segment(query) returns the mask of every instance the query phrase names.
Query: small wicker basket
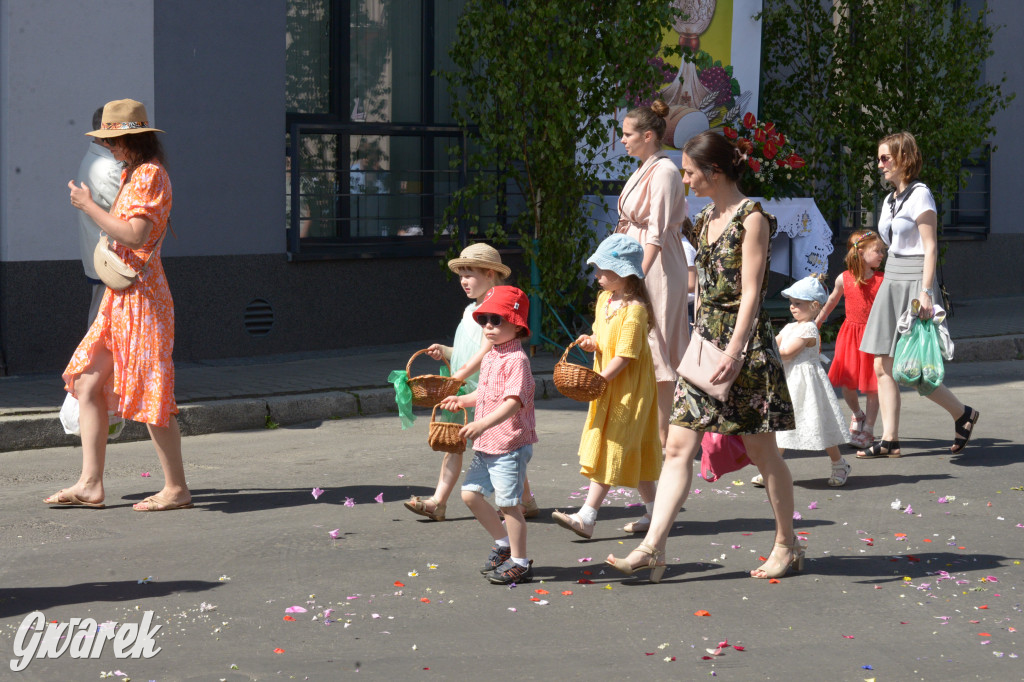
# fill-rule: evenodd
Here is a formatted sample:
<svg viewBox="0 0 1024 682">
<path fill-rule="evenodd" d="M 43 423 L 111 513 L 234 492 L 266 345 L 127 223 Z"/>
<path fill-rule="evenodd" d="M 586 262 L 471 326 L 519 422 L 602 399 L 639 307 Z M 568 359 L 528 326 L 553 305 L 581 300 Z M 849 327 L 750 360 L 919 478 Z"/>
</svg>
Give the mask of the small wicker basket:
<svg viewBox="0 0 1024 682">
<path fill-rule="evenodd" d="M 464 408 L 460 408 L 463 414 L 463 425 L 456 422 L 443 422 L 435 421 L 436 413 L 439 405 L 433 407 L 428 433 L 428 443 L 434 451 L 462 454 L 465 450 L 467 443 L 465 438 L 460 437 L 459 432 L 467 422 L 467 412 Z"/>
<path fill-rule="evenodd" d="M 433 407 L 445 398 L 456 394 L 464 382 L 449 376 L 433 375 L 423 375 L 415 377 L 411 377 L 411 365 L 414 359 L 427 352 L 427 348 L 419 351 L 412 355 L 407 364 L 406 370 L 408 377 L 408 385 L 412 393 L 412 405 L 420 407 Z M 451 369 L 447 360 L 442 355 L 442 360 L 450 373 Z"/>
<path fill-rule="evenodd" d="M 574 342 L 566 348 L 561 359 L 556 363 L 553 374 L 553 380 L 556 387 L 564 396 L 582 402 L 589 402 L 600 398 L 607 386 L 607 380 L 595 371 L 581 365 L 571 364 L 567 361 L 568 354 L 573 347 L 577 346 L 579 342 Z"/>
</svg>

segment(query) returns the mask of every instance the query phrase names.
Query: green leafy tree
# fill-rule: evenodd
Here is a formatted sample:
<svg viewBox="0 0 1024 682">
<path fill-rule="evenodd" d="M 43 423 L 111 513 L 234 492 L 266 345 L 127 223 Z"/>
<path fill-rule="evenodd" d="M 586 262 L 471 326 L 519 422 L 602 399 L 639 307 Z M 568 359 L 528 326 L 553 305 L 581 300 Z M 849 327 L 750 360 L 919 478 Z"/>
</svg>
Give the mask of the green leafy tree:
<svg viewBox="0 0 1024 682">
<path fill-rule="evenodd" d="M 870 211 L 882 193 L 875 162 L 878 140 L 889 133 L 907 130 L 915 134 L 925 160 L 921 178 L 935 189 L 939 201 L 963 187 L 968 177 L 961 162 L 978 152 L 995 131 L 991 116 L 1008 105 L 1014 95 L 1002 93 L 1005 76 L 998 83 L 985 82 L 983 70 L 996 28 L 985 24 L 986 11 L 976 14 L 947 0 L 766 0 L 763 19 L 762 90 L 762 116 L 783 126 L 807 162 L 804 189 L 815 198 L 824 215 L 836 226 L 859 227 L 852 217 L 861 206 Z"/>
<path fill-rule="evenodd" d="M 604 118 L 628 97 L 640 101 L 664 82 L 664 72 L 656 56 L 662 54 L 661 37 L 675 14 L 668 2 L 624 0 L 469 0 L 458 22 L 456 38 L 449 51 L 454 68 L 442 74 L 452 95 L 454 120 L 467 130 L 469 152 L 466 184 L 456 191 L 445 215 L 447 224 L 460 224 L 499 243 L 517 237 L 529 263 L 540 271 L 539 288 L 528 287 L 551 305 L 576 304 L 590 298 L 580 271 L 594 244 L 583 197 L 600 194 L 600 177 L 623 177 L 634 166 L 628 159 L 602 160 L 599 151 L 621 132 Z"/>
</svg>

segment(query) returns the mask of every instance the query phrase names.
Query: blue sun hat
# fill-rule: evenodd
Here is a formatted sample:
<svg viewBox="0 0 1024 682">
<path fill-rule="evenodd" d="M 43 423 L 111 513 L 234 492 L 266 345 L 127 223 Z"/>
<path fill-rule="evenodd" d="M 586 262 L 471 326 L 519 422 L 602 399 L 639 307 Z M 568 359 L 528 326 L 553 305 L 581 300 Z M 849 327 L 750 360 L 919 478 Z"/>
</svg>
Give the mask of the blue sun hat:
<svg viewBox="0 0 1024 682">
<path fill-rule="evenodd" d="M 823 306 L 827 300 L 828 296 L 826 291 L 820 280 L 813 276 L 807 276 L 781 292 L 782 297 L 805 301 L 816 301 Z"/>
<path fill-rule="evenodd" d="M 642 266 L 644 252 L 643 247 L 635 238 L 619 233 L 615 233 L 606 238 L 598 247 L 594 254 L 588 258 L 587 263 L 592 264 L 603 270 L 609 270 L 622 277 L 634 275 L 641 279 L 645 277 Z"/>
</svg>

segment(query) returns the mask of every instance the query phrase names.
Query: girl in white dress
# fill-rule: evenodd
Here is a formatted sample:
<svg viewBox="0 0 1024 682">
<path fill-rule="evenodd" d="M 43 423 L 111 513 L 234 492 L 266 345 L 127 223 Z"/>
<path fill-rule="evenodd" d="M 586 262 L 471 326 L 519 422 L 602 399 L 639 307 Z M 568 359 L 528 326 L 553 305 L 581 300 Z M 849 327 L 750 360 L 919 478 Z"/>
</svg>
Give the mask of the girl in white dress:
<svg viewBox="0 0 1024 682">
<path fill-rule="evenodd" d="M 841 455 L 838 446 L 848 442 L 849 436 L 836 394 L 820 361 L 820 336 L 814 320 L 827 298 L 826 290 L 819 279 L 810 275 L 783 291 L 782 295 L 790 299 L 790 309 L 795 321 L 786 325 L 776 337 L 794 407 L 796 426 L 795 430 L 778 432 L 776 438 L 781 452 L 787 449 L 811 450 L 825 450 L 831 461 L 831 474 L 827 484 L 834 487 L 843 486 L 847 481 L 851 468 Z M 751 482 L 759 486 L 761 476 L 756 476 Z"/>
</svg>

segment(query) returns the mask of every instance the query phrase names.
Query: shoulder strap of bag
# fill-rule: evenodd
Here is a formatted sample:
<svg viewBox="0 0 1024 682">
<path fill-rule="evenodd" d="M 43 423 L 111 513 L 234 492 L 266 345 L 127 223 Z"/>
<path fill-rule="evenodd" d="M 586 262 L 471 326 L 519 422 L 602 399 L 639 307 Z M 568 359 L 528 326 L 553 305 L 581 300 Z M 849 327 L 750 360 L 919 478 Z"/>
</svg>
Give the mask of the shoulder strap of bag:
<svg viewBox="0 0 1024 682">
<path fill-rule="evenodd" d="M 155 252 L 158 250 L 167 234 L 168 229 L 170 229 L 170 221 L 168 218 L 168 223 L 163 234 L 161 235 L 150 254 L 144 261 L 142 266 L 136 273 L 141 274 L 148 265 L 150 260 Z M 123 183 L 119 188 L 117 193 L 107 212 L 112 214 L 122 191 L 124 187 Z M 104 238 L 108 238 L 111 236 L 101 230 L 101 232 Z M 108 242 L 108 248 L 110 248 L 109 241 Z"/>
</svg>

